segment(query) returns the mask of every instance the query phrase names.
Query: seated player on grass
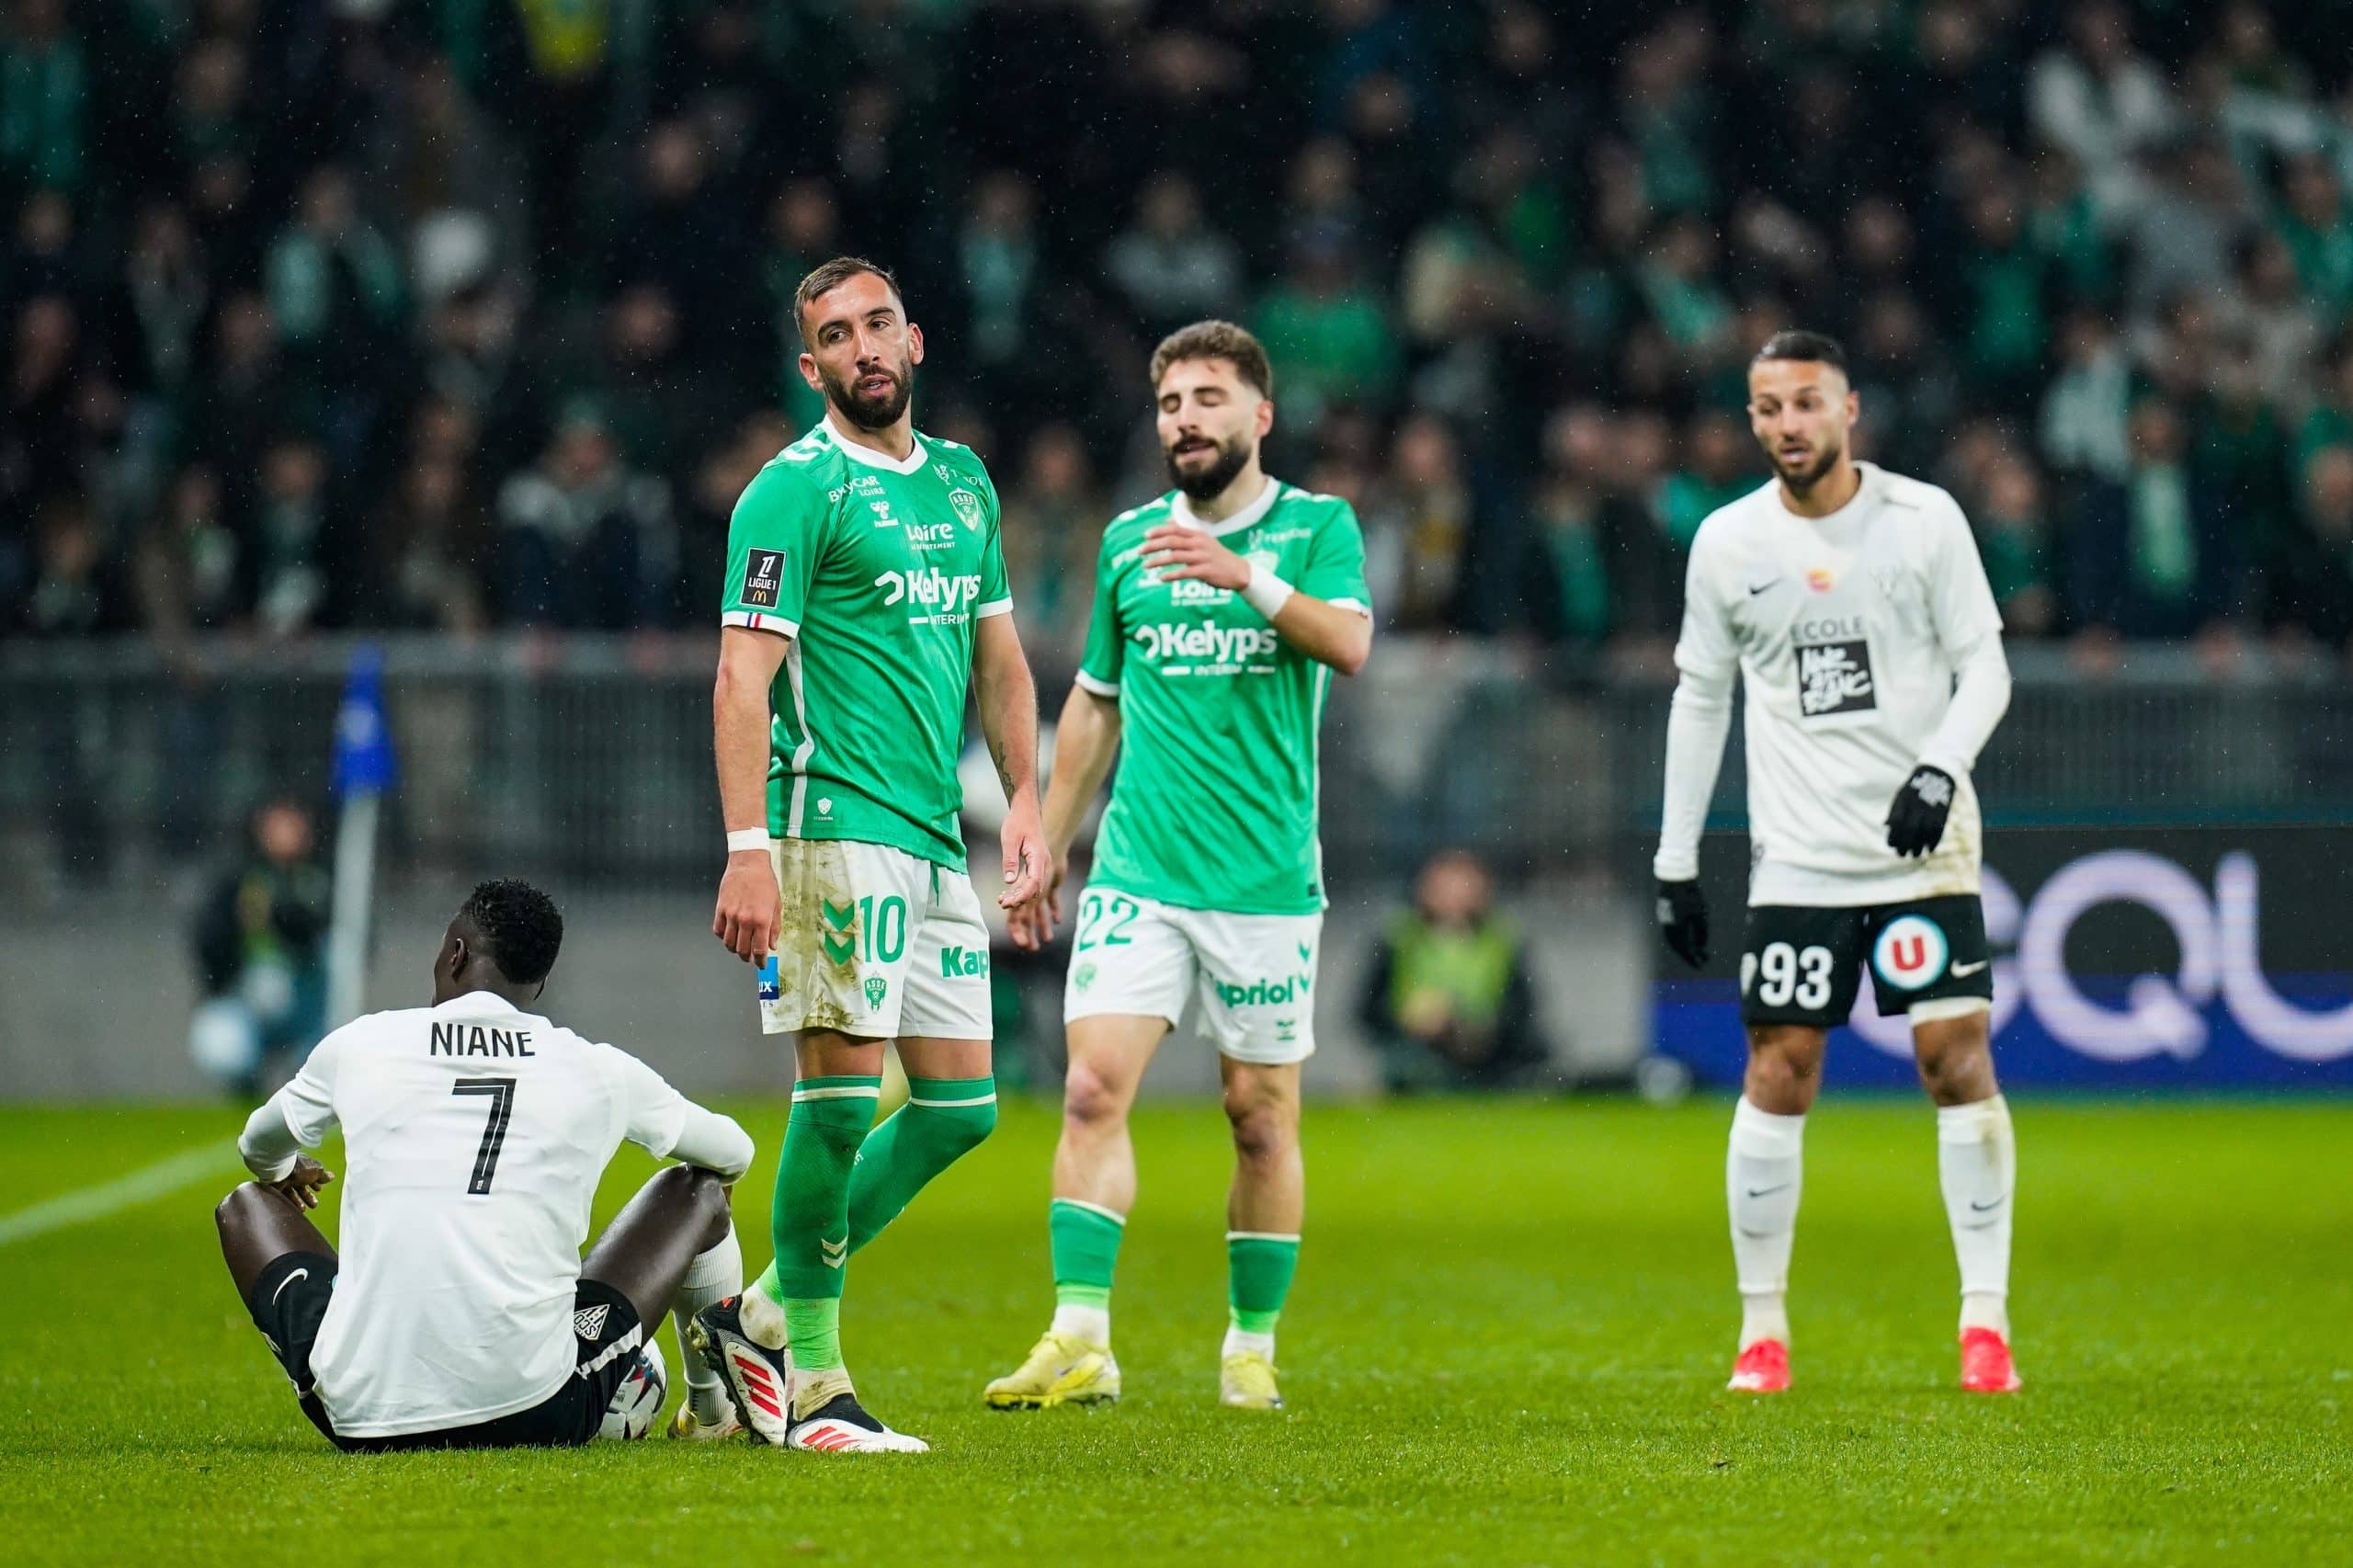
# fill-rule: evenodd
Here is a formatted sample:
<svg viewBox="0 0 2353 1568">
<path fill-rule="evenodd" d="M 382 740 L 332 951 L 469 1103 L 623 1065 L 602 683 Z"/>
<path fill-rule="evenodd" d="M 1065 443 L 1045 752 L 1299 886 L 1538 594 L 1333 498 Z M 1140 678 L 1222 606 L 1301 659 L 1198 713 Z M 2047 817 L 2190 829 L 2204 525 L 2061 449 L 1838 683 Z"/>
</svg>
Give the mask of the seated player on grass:
<svg viewBox="0 0 2353 1568">
<path fill-rule="evenodd" d="M 661 1362 L 651 1337 L 665 1311 L 691 1314 L 742 1288 L 742 1264 L 726 1191 L 753 1159 L 753 1142 L 733 1120 L 694 1105 L 626 1051 L 584 1039 L 533 1012 L 563 940 L 563 917 L 544 892 L 517 881 L 481 883 L 449 924 L 433 971 L 433 1006 L 363 1016 L 321 1040 L 297 1075 L 250 1117 L 239 1148 L 258 1180 L 238 1187 L 215 1210 L 224 1256 L 241 1297 L 292 1381 L 305 1415 L 345 1450 L 583 1444 L 632 1400 L 659 1408 Z M 593 1199 L 604 1169 L 623 1138 L 682 1163 L 654 1176 L 581 1259 Z M 341 1208 L 341 1255 L 305 1216 L 332 1174 L 308 1155 L 338 1122 L 345 1131 L 348 1174 Z M 689 1367 L 689 1400 L 671 1429 L 673 1437 L 722 1437 L 741 1429 L 716 1378 L 696 1384 Z"/>
</svg>

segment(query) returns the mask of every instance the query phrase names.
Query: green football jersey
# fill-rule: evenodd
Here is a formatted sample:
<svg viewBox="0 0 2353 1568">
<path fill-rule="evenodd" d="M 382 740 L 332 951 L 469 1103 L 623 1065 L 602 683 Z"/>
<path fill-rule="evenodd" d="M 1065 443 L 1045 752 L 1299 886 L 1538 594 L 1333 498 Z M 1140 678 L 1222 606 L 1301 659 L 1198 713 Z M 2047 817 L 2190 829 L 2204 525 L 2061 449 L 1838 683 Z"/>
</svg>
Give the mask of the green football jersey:
<svg viewBox="0 0 2353 1568">
<path fill-rule="evenodd" d="M 1178 906 L 1242 914 L 1309 914 L 1324 906 L 1318 831 L 1318 730 L 1332 671 L 1285 642 L 1238 594 L 1190 580 L 1164 582 L 1141 564 L 1144 532 L 1165 522 L 1196 523 L 1186 499 L 1176 492 L 1112 519 L 1105 530 L 1080 685 L 1120 702 L 1123 744 L 1092 871 L 1097 884 Z M 1258 501 L 1211 528 L 1229 548 L 1317 597 L 1370 611 L 1361 529 L 1348 503 L 1270 480 Z"/>
<path fill-rule="evenodd" d="M 844 440 L 824 421 L 768 462 L 746 488 L 732 515 L 722 623 L 779 632 L 791 639 L 771 694 L 773 751 L 768 778 L 769 830 L 773 835 L 887 844 L 958 871 L 964 868 L 958 772 L 978 619 L 1010 610 L 996 494 L 983 464 L 968 448 L 918 433 L 904 462 Z"/>
</svg>

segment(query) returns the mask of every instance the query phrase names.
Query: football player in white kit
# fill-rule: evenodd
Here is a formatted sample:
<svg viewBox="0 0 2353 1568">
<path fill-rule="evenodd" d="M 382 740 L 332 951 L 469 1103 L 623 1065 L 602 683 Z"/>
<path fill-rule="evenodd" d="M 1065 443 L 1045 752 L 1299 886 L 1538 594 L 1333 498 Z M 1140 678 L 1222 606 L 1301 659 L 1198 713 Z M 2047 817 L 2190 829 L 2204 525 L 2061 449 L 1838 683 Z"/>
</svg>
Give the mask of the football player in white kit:
<svg viewBox="0 0 2353 1568">
<path fill-rule="evenodd" d="M 1667 744 L 1657 908 L 1665 944 L 1695 968 L 1709 956 L 1708 910 L 1697 879 L 1699 844 L 1729 726 L 1734 673 L 1744 683 L 1752 870 L 1739 982 L 1749 1058 L 1731 1134 L 1727 1177 L 1732 1238 L 1745 1313 L 1732 1390 L 1774 1393 L 1790 1383 L 1785 1292 L 1800 1194 L 1802 1123 L 1818 1088 L 1828 1029 L 1850 1014 L 1866 961 L 1882 1015 L 1909 1014 L 1920 1078 L 1937 1109 L 1941 1184 L 1961 1273 L 1961 1386 L 1983 1393 L 2017 1390 L 2006 1310 L 2016 1145 L 1990 1055 L 1991 971 L 1979 891 L 1983 830 L 1970 770 L 2007 706 L 2010 686 L 1996 608 L 1966 518 L 1943 489 L 1854 460 L 1848 437 L 1859 410 L 1838 344 L 1816 333 L 1781 332 L 1761 348 L 1748 369 L 1751 426 L 1775 470 L 1775 480 L 1710 516 L 1692 544 Z"/>
<path fill-rule="evenodd" d="M 215 1210 L 225 1257 L 241 1297 L 291 1381 L 305 1415 L 345 1450 L 578 1444 L 597 1436 L 609 1408 L 641 1393 L 648 1420 L 659 1411 L 660 1359 L 650 1340 L 668 1311 L 685 1326 L 700 1307 L 741 1290 L 743 1267 L 725 1189 L 751 1163 L 753 1142 L 734 1121 L 690 1103 L 633 1056 L 557 1026 L 533 1010 L 563 938 L 562 916 L 543 892 L 517 881 L 481 883 L 449 926 L 434 967 L 434 1006 L 364 1016 L 321 1040 L 295 1077 L 251 1116 L 239 1145 L 257 1180 L 237 1187 Z M 594 1195 L 606 1165 L 623 1138 L 679 1162 L 650 1179 L 582 1259 Z M 332 1174 L 306 1154 L 339 1122 L 347 1153 L 338 1252 L 305 1216 Z M 719 1438 L 741 1430 L 717 1378 L 692 1382 L 672 1436 Z"/>
</svg>

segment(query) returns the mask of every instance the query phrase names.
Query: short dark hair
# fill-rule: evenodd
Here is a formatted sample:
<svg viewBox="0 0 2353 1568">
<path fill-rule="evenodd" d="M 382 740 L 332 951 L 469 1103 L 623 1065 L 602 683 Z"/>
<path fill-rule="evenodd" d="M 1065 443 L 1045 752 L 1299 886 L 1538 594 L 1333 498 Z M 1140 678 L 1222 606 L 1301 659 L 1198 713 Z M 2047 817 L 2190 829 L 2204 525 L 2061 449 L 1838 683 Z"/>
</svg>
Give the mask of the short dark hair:
<svg viewBox="0 0 2353 1568">
<path fill-rule="evenodd" d="M 1233 364 L 1241 379 L 1256 389 L 1262 397 L 1271 398 L 1274 384 L 1270 362 L 1262 343 L 1247 329 L 1229 321 L 1211 319 L 1194 323 L 1169 335 L 1156 347 L 1150 365 L 1151 382 L 1155 392 L 1170 365 L 1190 360 L 1225 359 Z"/>
<path fill-rule="evenodd" d="M 858 256 L 843 255 L 824 263 L 807 274 L 797 287 L 794 298 L 795 321 L 806 344 L 805 312 L 816 300 L 857 276 L 870 275 L 881 279 L 904 309 L 904 297 L 894 275 L 885 267 Z"/>
<path fill-rule="evenodd" d="M 534 984 L 546 977 L 556 960 L 563 936 L 563 916 L 550 896 L 533 885 L 517 879 L 495 879 L 478 883 L 458 913 L 458 921 L 471 926 L 480 940 L 485 955 L 507 980 L 518 984 Z"/>
<path fill-rule="evenodd" d="M 1843 377 L 1848 370 L 1847 356 L 1842 345 L 1835 337 L 1817 332 L 1791 329 L 1774 333 L 1756 353 L 1751 363 L 1773 360 L 1824 363 L 1837 369 Z"/>
</svg>

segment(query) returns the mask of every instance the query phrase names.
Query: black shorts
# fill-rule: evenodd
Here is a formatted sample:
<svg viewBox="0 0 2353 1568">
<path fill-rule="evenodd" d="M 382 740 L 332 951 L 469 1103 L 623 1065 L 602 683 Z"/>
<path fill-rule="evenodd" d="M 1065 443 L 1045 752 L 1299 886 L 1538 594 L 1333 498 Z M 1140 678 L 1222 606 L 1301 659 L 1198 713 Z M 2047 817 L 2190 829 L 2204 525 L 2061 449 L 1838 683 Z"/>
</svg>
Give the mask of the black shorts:
<svg viewBox="0 0 2353 1568">
<path fill-rule="evenodd" d="M 327 1255 L 297 1252 L 276 1258 L 258 1275 L 247 1304 L 255 1322 L 292 1382 L 302 1411 L 332 1442 L 347 1451 L 534 1446 L 574 1446 L 594 1439 L 610 1403 L 636 1363 L 646 1333 L 635 1309 L 620 1289 L 585 1278 L 577 1282 L 574 1318 L 578 1371 L 541 1404 L 466 1426 L 391 1437 L 352 1437 L 335 1432 L 315 1389 L 310 1358 L 335 1283 L 336 1260 Z"/>
<path fill-rule="evenodd" d="M 1846 1022 L 1854 1006 L 1865 961 L 1870 963 L 1878 1008 L 1881 1016 L 1899 1016 L 1923 1001 L 1992 996 L 1990 960 L 1981 901 L 1977 895 L 1949 895 L 1880 905 L 1846 907 L 1769 905 L 1750 907 L 1741 964 L 1741 1016 L 1745 1024 L 1786 1023 L 1828 1028 Z"/>
</svg>

